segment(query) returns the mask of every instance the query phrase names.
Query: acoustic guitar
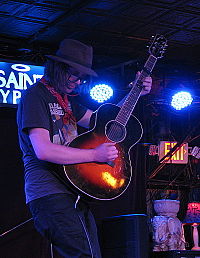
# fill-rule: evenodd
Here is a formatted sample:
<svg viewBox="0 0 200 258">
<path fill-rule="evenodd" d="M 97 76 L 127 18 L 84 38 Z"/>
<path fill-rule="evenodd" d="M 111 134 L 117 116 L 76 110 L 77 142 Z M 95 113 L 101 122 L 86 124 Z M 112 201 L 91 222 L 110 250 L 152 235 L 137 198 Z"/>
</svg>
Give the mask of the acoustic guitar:
<svg viewBox="0 0 200 258">
<path fill-rule="evenodd" d="M 75 189 L 87 196 L 99 200 L 111 200 L 116 198 L 123 194 L 130 184 L 132 176 L 132 169 L 130 155 L 131 148 L 141 139 L 143 131 L 141 123 L 139 121 L 132 113 L 139 98 L 143 87 L 142 85 L 144 78 L 150 75 L 157 61 L 157 59 L 162 57 L 167 45 L 167 40 L 161 35 L 155 35 L 149 49 L 150 54 L 138 78 L 134 82 L 130 82 L 132 87 L 122 106 L 120 107 L 113 104 L 107 104 L 101 105 L 95 113 L 95 120 L 94 127 L 89 131 L 80 135 L 71 142 L 69 146 L 74 148 L 87 149 L 94 148 L 103 143 L 108 142 L 114 142 L 118 152 L 118 157 L 113 162 L 105 163 L 99 163 L 95 162 L 91 163 L 83 163 L 68 165 L 64 165 L 64 171 L 66 177 Z"/>
</svg>

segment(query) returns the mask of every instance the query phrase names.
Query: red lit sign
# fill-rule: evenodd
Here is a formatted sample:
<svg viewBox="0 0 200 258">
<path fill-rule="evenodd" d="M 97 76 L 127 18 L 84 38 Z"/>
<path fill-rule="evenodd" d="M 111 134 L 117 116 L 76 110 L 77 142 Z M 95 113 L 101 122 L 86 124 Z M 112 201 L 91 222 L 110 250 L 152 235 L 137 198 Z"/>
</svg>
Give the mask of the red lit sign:
<svg viewBox="0 0 200 258">
<path fill-rule="evenodd" d="M 174 151 L 172 156 L 170 157 L 166 157 L 162 162 L 168 163 L 183 164 L 187 164 L 188 162 L 188 143 L 185 143 L 179 147 Z M 158 152 L 159 156 L 159 160 L 160 160 L 169 153 L 169 152 L 177 143 L 178 142 L 162 141 L 161 141 L 159 145 Z"/>
</svg>

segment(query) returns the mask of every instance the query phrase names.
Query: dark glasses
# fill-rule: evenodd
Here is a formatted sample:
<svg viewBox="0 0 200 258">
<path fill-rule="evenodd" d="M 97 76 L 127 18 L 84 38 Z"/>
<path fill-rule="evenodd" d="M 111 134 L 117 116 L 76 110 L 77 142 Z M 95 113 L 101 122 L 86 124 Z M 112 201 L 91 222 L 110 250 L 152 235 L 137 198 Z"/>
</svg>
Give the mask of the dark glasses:
<svg viewBox="0 0 200 258">
<path fill-rule="evenodd" d="M 87 76 L 88 75 L 82 74 L 84 75 L 79 75 L 79 72 L 72 72 L 69 70 L 67 71 L 68 75 L 68 80 L 73 83 L 75 83 L 79 81 L 82 83 L 86 80 Z"/>
</svg>

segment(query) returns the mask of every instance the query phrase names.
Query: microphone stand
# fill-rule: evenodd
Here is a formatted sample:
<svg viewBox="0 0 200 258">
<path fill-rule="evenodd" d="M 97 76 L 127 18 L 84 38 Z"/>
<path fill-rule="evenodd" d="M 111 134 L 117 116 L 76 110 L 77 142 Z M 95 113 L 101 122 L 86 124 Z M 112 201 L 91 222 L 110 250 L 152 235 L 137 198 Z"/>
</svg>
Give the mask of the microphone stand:
<svg viewBox="0 0 200 258">
<path fill-rule="evenodd" d="M 0 238 L 1 238 L 10 233 L 11 232 L 12 232 L 17 229 L 24 225 L 25 224 L 33 220 L 33 218 L 31 218 L 27 220 L 8 230 L 4 232 L 1 234 L 0 233 Z M 54 256 L 53 249 L 53 245 L 54 244 L 50 243 L 50 252 L 51 258 L 55 257 Z"/>
<path fill-rule="evenodd" d="M 30 221 L 34 219 L 32 218 L 29 219 L 25 221 L 10 229 L 1 234 L 0 237 L 3 237 L 9 233 L 17 229 Z"/>
</svg>

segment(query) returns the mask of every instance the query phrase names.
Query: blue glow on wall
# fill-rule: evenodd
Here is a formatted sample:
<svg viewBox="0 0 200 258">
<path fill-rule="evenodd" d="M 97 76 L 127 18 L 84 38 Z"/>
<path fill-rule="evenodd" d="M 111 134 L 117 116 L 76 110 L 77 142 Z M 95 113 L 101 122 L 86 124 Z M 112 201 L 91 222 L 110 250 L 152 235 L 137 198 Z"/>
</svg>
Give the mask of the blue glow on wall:
<svg viewBox="0 0 200 258">
<path fill-rule="evenodd" d="M 0 62 L 0 104 L 18 104 L 22 95 L 23 91 L 30 87 L 30 86 L 38 81 L 43 75 L 44 71 L 44 67 L 40 66 L 22 64 L 16 63 L 18 64 L 4 62 Z"/>
</svg>

